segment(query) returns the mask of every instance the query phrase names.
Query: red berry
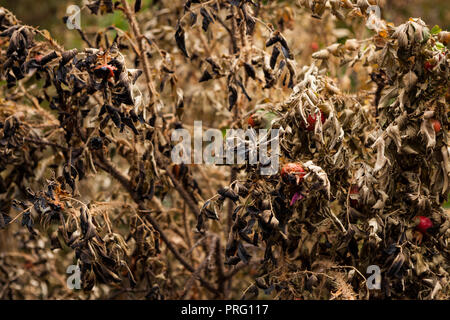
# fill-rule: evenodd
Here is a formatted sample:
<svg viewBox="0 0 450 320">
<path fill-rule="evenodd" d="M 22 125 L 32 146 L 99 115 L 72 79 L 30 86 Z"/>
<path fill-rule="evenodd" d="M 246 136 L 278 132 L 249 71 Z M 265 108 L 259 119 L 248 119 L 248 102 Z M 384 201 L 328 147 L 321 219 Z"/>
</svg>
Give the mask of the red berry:
<svg viewBox="0 0 450 320">
<path fill-rule="evenodd" d="M 439 133 L 441 129 L 441 124 L 438 120 L 434 119 L 432 120 L 431 120 L 435 133 Z"/>
<path fill-rule="evenodd" d="M 281 176 L 286 183 L 291 184 L 296 184 L 298 185 L 303 179 L 306 174 L 306 172 L 303 167 L 300 163 L 287 163 L 282 167 L 281 172 Z"/>
<path fill-rule="evenodd" d="M 307 122 L 308 124 L 306 128 L 309 131 L 314 131 L 316 121 L 317 117 L 317 114 L 313 114 L 315 115 L 308 115 Z M 326 121 L 326 117 L 325 116 L 322 112 L 323 111 L 319 111 L 321 119 L 322 124 Z"/>
<path fill-rule="evenodd" d="M 433 226 L 432 222 L 429 218 L 422 216 L 417 216 L 415 219 L 417 224 L 416 227 L 417 230 L 423 234 L 427 232 L 427 230 Z"/>
<path fill-rule="evenodd" d="M 431 71 L 434 68 L 435 64 L 430 61 L 426 61 L 424 64 L 424 66 L 427 71 Z"/>
<path fill-rule="evenodd" d="M 311 44 L 311 48 L 313 51 L 317 51 L 319 48 L 319 46 L 317 42 L 313 41 Z"/>
</svg>

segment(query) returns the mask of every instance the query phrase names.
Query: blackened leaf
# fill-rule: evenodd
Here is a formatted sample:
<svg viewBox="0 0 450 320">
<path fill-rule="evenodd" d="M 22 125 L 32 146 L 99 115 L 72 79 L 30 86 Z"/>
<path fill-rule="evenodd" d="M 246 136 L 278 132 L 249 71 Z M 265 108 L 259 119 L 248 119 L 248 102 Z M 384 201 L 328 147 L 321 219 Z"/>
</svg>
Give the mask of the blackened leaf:
<svg viewBox="0 0 450 320">
<path fill-rule="evenodd" d="M 398 276 L 401 269 L 406 260 L 404 254 L 401 252 L 398 253 L 398 254 L 387 271 L 388 275 L 394 276 Z"/>
<path fill-rule="evenodd" d="M 104 6 L 107 13 L 112 13 L 113 11 L 113 4 L 112 0 L 103 0 L 103 6 Z"/>
<path fill-rule="evenodd" d="M 234 189 L 241 197 L 245 197 L 247 196 L 249 192 L 247 188 L 243 185 L 239 183 L 236 183 L 234 187 Z"/>
<path fill-rule="evenodd" d="M 139 133 L 131 119 L 132 118 L 124 117 L 122 119 L 123 124 L 124 124 L 130 128 L 132 130 L 135 135 L 139 135 Z"/>
<path fill-rule="evenodd" d="M 289 59 L 293 59 L 293 56 L 289 49 L 289 48 L 282 46 L 281 48 L 284 56 Z"/>
<path fill-rule="evenodd" d="M 26 226 L 31 234 L 36 235 L 36 233 L 33 228 L 34 222 L 32 216 L 31 218 L 31 213 L 28 211 L 23 214 L 22 221 L 22 226 Z"/>
<path fill-rule="evenodd" d="M 177 29 L 175 33 L 175 38 L 177 45 L 182 52 L 185 56 L 185 57 L 189 58 L 189 56 L 186 49 L 185 42 L 185 36 L 184 31 L 180 24 L 179 23 Z"/>
<path fill-rule="evenodd" d="M 277 46 L 275 46 L 272 51 L 272 54 L 270 60 L 270 66 L 273 70 L 275 66 L 279 55 L 280 53 L 280 51 Z"/>
<path fill-rule="evenodd" d="M 62 58 L 60 63 L 61 65 L 65 65 L 66 64 L 76 56 L 78 52 L 78 50 L 76 48 L 71 50 L 65 51 L 62 54 Z"/>
<path fill-rule="evenodd" d="M 198 232 L 202 233 L 204 230 L 204 214 L 200 213 L 198 217 L 197 222 L 196 228 Z"/>
<path fill-rule="evenodd" d="M 256 219 L 255 218 L 251 218 L 248 222 L 246 227 L 241 231 L 246 234 L 250 234 L 252 231 L 252 229 L 256 221 Z"/>
<path fill-rule="evenodd" d="M 141 9 L 142 1 L 140 0 L 136 0 L 134 8 L 134 12 L 136 13 Z"/>
<path fill-rule="evenodd" d="M 199 82 L 204 82 L 209 80 L 213 78 L 212 77 L 210 73 L 206 70 L 205 70 L 200 79 Z"/>
<path fill-rule="evenodd" d="M 252 243 L 254 246 L 258 246 L 259 238 L 259 234 L 260 233 L 256 232 L 255 231 Z"/>
<path fill-rule="evenodd" d="M 228 241 L 225 252 L 225 256 L 228 257 L 235 255 L 238 245 L 238 240 L 233 237 L 231 237 Z"/>
<path fill-rule="evenodd" d="M 214 207 L 214 203 L 211 202 L 211 200 L 207 200 L 209 201 L 206 201 L 201 210 L 201 214 L 204 214 L 207 218 L 215 220 L 219 220 L 219 218 Z"/>
<path fill-rule="evenodd" d="M 0 229 L 2 229 L 6 227 L 11 221 L 12 219 L 6 214 L 2 212 L 0 212 Z"/>
<path fill-rule="evenodd" d="M 13 74 L 12 75 L 9 71 L 6 76 L 7 76 L 7 88 L 9 89 L 15 86 L 16 84 L 16 79 Z"/>
<path fill-rule="evenodd" d="M 238 232 L 238 233 L 241 239 L 250 244 L 253 244 L 252 240 L 247 234 L 242 231 Z"/>
<path fill-rule="evenodd" d="M 236 88 L 232 85 L 231 84 L 228 88 L 229 92 L 228 101 L 229 99 L 229 110 L 231 111 L 232 109 L 236 104 L 238 96 Z"/>
<path fill-rule="evenodd" d="M 246 28 L 247 26 L 246 34 L 248 35 L 252 35 L 254 33 L 255 25 L 256 27 L 256 22 L 255 18 L 247 14 L 245 18 L 246 18 Z"/>
<path fill-rule="evenodd" d="M 106 105 L 107 113 L 108 111 L 109 115 L 116 126 L 116 127 L 120 128 L 121 120 L 120 115 L 117 109 L 109 105 Z"/>
<path fill-rule="evenodd" d="M 275 36 L 272 36 L 266 43 L 266 47 L 270 47 L 271 46 L 280 40 L 279 39 L 279 38 Z"/>
<path fill-rule="evenodd" d="M 95 15 L 97 14 L 100 7 L 100 0 L 96 0 L 98 1 L 94 1 L 87 4 L 87 6 L 91 12 L 91 13 Z"/>
<path fill-rule="evenodd" d="M 274 284 L 273 286 L 272 284 L 271 286 L 264 290 L 264 294 L 269 295 L 272 293 L 275 288 Z"/>
<path fill-rule="evenodd" d="M 211 65 L 213 73 L 217 75 L 220 73 L 220 66 L 210 57 L 209 57 L 205 59 L 207 63 L 208 62 Z"/>
<path fill-rule="evenodd" d="M 249 260 L 251 257 L 250 253 L 249 255 L 248 253 L 242 244 L 243 243 L 239 243 L 238 248 L 238 249 L 237 253 L 240 259 L 246 264 L 248 264 Z"/>
<path fill-rule="evenodd" d="M 226 198 L 228 198 L 235 202 L 239 200 L 239 196 L 231 189 L 229 187 L 225 187 L 220 189 L 219 188 L 218 192 L 220 195 Z"/>
<path fill-rule="evenodd" d="M 250 64 L 246 63 L 244 63 L 244 68 L 246 73 L 250 78 L 254 79 L 256 78 L 256 74 L 254 68 Z"/>
<path fill-rule="evenodd" d="M 89 213 L 82 207 L 80 210 L 80 224 L 82 232 L 84 239 L 88 240 L 96 236 L 96 230 L 92 222 L 92 219 Z"/>
<path fill-rule="evenodd" d="M 193 26 L 197 21 L 197 14 L 193 12 L 190 12 L 190 25 Z"/>
<path fill-rule="evenodd" d="M 202 15 L 203 19 L 202 24 L 202 28 L 205 32 L 208 30 L 209 24 L 213 22 L 213 20 L 212 18 L 206 9 L 202 7 L 200 10 L 200 14 Z"/>
<path fill-rule="evenodd" d="M 231 257 L 227 259 L 226 258 L 225 265 L 235 265 L 241 261 L 242 260 L 238 257 L 236 256 L 232 256 L 234 257 Z"/>
<path fill-rule="evenodd" d="M 106 105 L 102 105 L 102 107 L 101 107 L 99 112 L 98 117 L 100 117 L 107 112 L 107 110 Z"/>
<path fill-rule="evenodd" d="M 204 212 L 205 212 L 207 218 L 209 218 L 215 220 L 219 220 L 219 219 L 216 212 L 214 211 L 216 210 L 211 210 L 207 208 L 206 208 Z"/>
<path fill-rule="evenodd" d="M 250 216 L 255 216 L 259 214 L 260 212 L 260 210 L 254 206 L 248 206 L 247 209 L 248 214 L 252 215 Z"/>
<path fill-rule="evenodd" d="M 250 96 L 248 94 L 244 86 L 241 81 L 237 80 L 236 82 L 242 90 L 244 94 L 248 100 L 249 101 L 251 101 L 252 100 Z"/>
</svg>

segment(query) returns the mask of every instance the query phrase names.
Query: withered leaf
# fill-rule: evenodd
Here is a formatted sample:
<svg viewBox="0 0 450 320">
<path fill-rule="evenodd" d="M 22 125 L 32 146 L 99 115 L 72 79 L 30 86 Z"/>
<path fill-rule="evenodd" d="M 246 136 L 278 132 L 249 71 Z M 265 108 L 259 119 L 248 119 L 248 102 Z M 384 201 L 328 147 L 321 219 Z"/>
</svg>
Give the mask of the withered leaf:
<svg viewBox="0 0 450 320">
<path fill-rule="evenodd" d="M 246 264 L 248 264 L 249 260 L 250 260 L 251 256 L 244 247 L 242 243 L 239 243 L 238 248 L 238 249 L 237 253 L 240 259 Z"/>
<path fill-rule="evenodd" d="M 250 78 L 255 79 L 256 77 L 255 69 L 250 64 L 246 62 L 245 64 L 244 62 L 244 68 L 246 73 Z"/>
<path fill-rule="evenodd" d="M 232 256 L 232 257 L 227 258 L 225 262 L 223 263 L 226 265 L 234 265 L 238 264 L 241 260 L 240 258 L 236 256 Z"/>
<path fill-rule="evenodd" d="M 177 29 L 175 33 L 175 39 L 178 47 L 182 52 L 185 56 L 187 58 L 189 58 L 189 56 L 186 49 L 185 42 L 185 35 L 184 30 L 181 26 L 181 24 L 178 24 Z"/>
<path fill-rule="evenodd" d="M 211 22 L 212 24 L 213 20 L 211 16 L 207 10 L 203 7 L 200 10 L 200 14 L 201 14 L 203 18 L 202 23 L 202 28 L 205 32 L 207 31 L 210 24 Z"/>
<path fill-rule="evenodd" d="M 215 206 L 213 202 L 210 200 L 209 200 L 205 202 L 206 203 L 202 206 L 201 213 L 202 214 L 204 214 L 207 218 L 215 220 L 219 220 L 219 218 L 216 212 Z"/>
<path fill-rule="evenodd" d="M 238 94 L 236 88 L 235 89 L 234 85 L 229 85 L 228 88 L 229 93 L 228 98 L 229 106 L 229 110 L 233 110 L 232 109 L 236 104 L 238 96 Z"/>
<path fill-rule="evenodd" d="M 242 91 L 247 99 L 248 101 L 252 101 L 251 97 L 248 94 L 244 86 L 241 81 L 237 80 L 236 81 L 236 82 L 242 90 Z"/>
<path fill-rule="evenodd" d="M 239 200 L 239 196 L 230 188 L 229 187 L 225 187 L 220 189 L 219 188 L 218 192 L 220 195 L 226 198 L 228 198 L 235 202 Z"/>
<path fill-rule="evenodd" d="M 277 60 L 277 59 L 280 53 L 280 51 L 277 46 L 275 46 L 272 51 L 272 53 L 270 59 L 270 66 L 273 70 L 276 64 Z"/>
<path fill-rule="evenodd" d="M 213 78 L 212 77 L 210 73 L 206 70 L 205 70 L 202 75 L 199 81 L 200 82 L 204 82 L 209 80 Z"/>
<path fill-rule="evenodd" d="M 0 212 L 0 229 L 2 229 L 6 227 L 11 221 L 12 219 L 6 214 L 2 212 Z"/>
</svg>

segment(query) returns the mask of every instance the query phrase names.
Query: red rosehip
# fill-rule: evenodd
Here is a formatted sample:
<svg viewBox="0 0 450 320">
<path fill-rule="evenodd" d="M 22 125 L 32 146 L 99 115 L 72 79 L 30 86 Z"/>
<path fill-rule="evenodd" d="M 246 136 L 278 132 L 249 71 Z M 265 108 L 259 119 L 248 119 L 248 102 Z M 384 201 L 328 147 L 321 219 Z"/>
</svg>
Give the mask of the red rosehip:
<svg viewBox="0 0 450 320">
<path fill-rule="evenodd" d="M 310 131 L 314 131 L 315 125 L 317 118 L 317 114 L 313 114 L 315 115 L 308 115 L 307 121 L 308 125 L 306 127 L 307 130 Z M 322 125 L 326 120 L 326 118 L 322 111 L 319 111 L 321 119 Z"/>
<path fill-rule="evenodd" d="M 435 133 L 439 133 L 441 129 L 441 124 L 438 120 L 434 119 L 432 120 L 431 120 Z"/>
<path fill-rule="evenodd" d="M 284 181 L 289 184 L 296 184 L 298 185 L 303 179 L 306 174 L 306 172 L 303 167 L 300 163 L 287 163 L 282 167 L 281 172 L 281 176 Z"/>
<path fill-rule="evenodd" d="M 430 71 L 434 68 L 435 64 L 434 63 L 430 61 L 426 61 L 424 64 L 424 68 L 428 71 Z"/>
<path fill-rule="evenodd" d="M 425 234 L 429 228 L 431 228 L 433 225 L 431 220 L 427 217 L 421 216 L 417 216 L 415 219 L 416 224 L 416 229 L 423 234 Z"/>
<path fill-rule="evenodd" d="M 357 207 L 359 204 L 359 187 L 356 185 L 352 185 L 350 189 L 350 193 L 349 197 L 350 199 L 350 203 L 351 207 Z"/>
<path fill-rule="evenodd" d="M 317 42 L 313 41 L 311 44 L 311 48 L 313 51 L 317 51 L 319 48 L 319 46 Z"/>
</svg>

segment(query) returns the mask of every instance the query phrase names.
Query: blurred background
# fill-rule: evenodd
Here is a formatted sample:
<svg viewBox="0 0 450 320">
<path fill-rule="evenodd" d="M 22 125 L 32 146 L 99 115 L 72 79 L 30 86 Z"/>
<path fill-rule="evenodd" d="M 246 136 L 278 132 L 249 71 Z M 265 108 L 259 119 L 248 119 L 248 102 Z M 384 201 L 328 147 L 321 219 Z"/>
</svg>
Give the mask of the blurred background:
<svg viewBox="0 0 450 320">
<path fill-rule="evenodd" d="M 62 19 L 66 13 L 66 8 L 70 5 L 75 4 L 81 6 L 85 1 L 80 0 L 76 1 L 72 0 L 47 0 L 43 1 L 31 0 L 0 0 L 0 5 L 5 7 L 13 11 L 17 17 L 25 23 L 43 28 L 48 29 L 57 40 L 64 42 L 68 45 L 67 41 L 74 41 L 73 46 L 77 46 L 81 44 L 75 32 L 69 32 L 64 26 Z M 446 0 L 378 0 L 382 8 L 381 13 L 383 18 L 396 24 L 401 24 L 410 17 L 420 17 L 431 26 L 438 25 L 443 29 L 450 30 L 450 1 Z M 127 24 L 122 19 L 121 15 L 116 13 L 95 18 L 90 15 L 82 15 L 82 26 L 98 26 L 105 27 L 111 24 L 126 28 Z M 148 8 L 154 6 L 163 7 L 171 0 L 142 0 L 143 8 Z M 298 1 L 286 0 L 278 0 L 279 2 L 289 1 L 294 4 Z M 130 3 L 134 3 L 134 0 L 129 0 Z"/>
</svg>

